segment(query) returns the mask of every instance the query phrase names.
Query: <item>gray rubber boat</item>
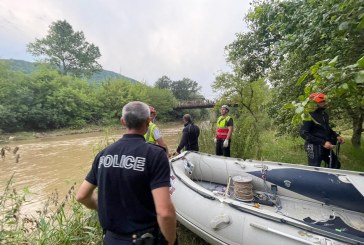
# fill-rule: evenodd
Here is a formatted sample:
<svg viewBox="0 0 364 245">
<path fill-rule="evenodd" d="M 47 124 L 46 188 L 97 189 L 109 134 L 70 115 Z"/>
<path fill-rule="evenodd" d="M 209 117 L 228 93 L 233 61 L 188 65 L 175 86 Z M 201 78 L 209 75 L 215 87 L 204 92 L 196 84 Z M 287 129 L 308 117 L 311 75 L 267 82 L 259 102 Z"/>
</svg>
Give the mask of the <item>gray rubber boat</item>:
<svg viewBox="0 0 364 245">
<path fill-rule="evenodd" d="M 185 152 L 171 159 L 171 186 L 170 191 L 177 213 L 178 220 L 190 230 L 212 244 L 255 244 L 323 244 L 327 245 L 344 244 L 364 244 L 364 173 L 274 162 L 246 160 L 222 157 L 194 152 Z"/>
</svg>

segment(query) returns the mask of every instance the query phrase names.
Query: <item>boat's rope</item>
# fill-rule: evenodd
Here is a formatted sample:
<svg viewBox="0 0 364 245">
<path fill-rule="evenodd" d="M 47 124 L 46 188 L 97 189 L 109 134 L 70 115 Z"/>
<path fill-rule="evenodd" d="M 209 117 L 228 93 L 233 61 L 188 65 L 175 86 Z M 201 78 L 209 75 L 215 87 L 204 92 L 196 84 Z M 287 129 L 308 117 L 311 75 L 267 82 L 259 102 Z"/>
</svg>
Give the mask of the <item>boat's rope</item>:
<svg viewBox="0 0 364 245">
<path fill-rule="evenodd" d="M 276 208 L 276 212 L 279 213 L 283 214 L 281 211 L 282 207 L 280 199 L 278 195 L 272 193 L 266 181 L 267 177 L 267 173 L 268 167 L 269 166 L 263 165 L 261 171 L 263 181 L 264 185 L 265 192 L 264 193 L 269 200 L 270 201 L 275 204 Z"/>
<path fill-rule="evenodd" d="M 310 224 L 314 224 L 322 222 L 323 223 L 325 223 L 329 221 L 334 220 L 336 217 L 335 211 L 333 211 L 332 215 L 330 215 L 328 219 L 318 220 L 310 223 Z"/>
<path fill-rule="evenodd" d="M 252 182 L 251 184 L 252 179 L 244 181 L 236 179 L 233 178 L 234 190 L 234 197 L 239 200 L 246 201 L 252 201 L 253 199 L 253 187 Z"/>
</svg>

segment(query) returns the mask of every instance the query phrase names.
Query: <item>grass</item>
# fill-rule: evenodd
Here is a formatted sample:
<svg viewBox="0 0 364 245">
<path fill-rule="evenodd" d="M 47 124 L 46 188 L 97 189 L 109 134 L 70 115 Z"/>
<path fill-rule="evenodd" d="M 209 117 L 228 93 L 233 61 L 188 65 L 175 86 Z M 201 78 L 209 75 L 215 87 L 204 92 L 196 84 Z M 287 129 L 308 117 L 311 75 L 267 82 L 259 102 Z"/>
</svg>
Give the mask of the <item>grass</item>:
<svg viewBox="0 0 364 245">
<path fill-rule="evenodd" d="M 262 147 L 262 158 L 259 160 L 267 160 L 272 161 L 307 165 L 307 157 L 306 153 L 303 149 L 304 141 L 300 138 L 294 138 L 286 136 L 275 137 L 273 131 L 269 131 L 264 133 L 262 137 L 263 144 Z M 346 137 L 346 143 L 342 144 L 340 147 L 339 157 L 342 165 L 341 169 L 364 172 L 364 167 L 363 163 L 364 157 L 364 149 L 363 145 L 359 148 L 354 148 L 351 143 L 349 137 Z M 364 137 L 362 137 L 362 141 L 364 145 Z M 324 166 L 323 162 L 321 166 Z"/>
<path fill-rule="evenodd" d="M 12 188 L 12 177 L 8 182 L 3 192 L 0 196 L 0 244 L 15 245 L 20 244 L 24 245 L 63 244 L 67 245 L 80 244 L 102 244 L 102 230 L 98 222 L 97 213 L 86 209 L 75 201 L 74 184 L 70 189 L 68 193 L 60 203 L 59 201 L 58 194 L 54 193 L 45 201 L 40 210 L 37 210 L 35 215 L 21 215 L 21 208 L 26 202 L 27 191 L 23 191 L 19 192 Z"/>
<path fill-rule="evenodd" d="M 181 224 L 179 222 L 177 225 L 177 229 L 178 239 L 179 245 L 207 245 L 210 243 L 208 243 L 201 238 L 197 236 Z"/>
<path fill-rule="evenodd" d="M 60 201 L 57 193 L 53 193 L 43 205 L 41 209 L 37 211 L 36 215 L 29 216 L 25 215 L 21 215 L 22 206 L 27 202 L 27 189 L 18 191 L 12 187 L 12 179 L 10 179 L 0 196 L 0 245 L 5 244 L 15 245 L 18 244 L 29 245 L 44 244 L 57 244 L 61 245 L 66 244 L 73 245 L 90 244 L 102 244 L 102 231 L 98 222 L 97 213 L 87 209 L 75 201 L 74 184 L 70 189 L 67 195 Z M 299 164 L 306 164 L 306 155 L 303 149 L 303 140 L 289 137 L 275 137 L 275 132 L 268 131 L 262 134 L 261 143 L 261 160 L 265 160 Z M 346 137 L 347 144 L 342 145 L 341 150 L 340 157 L 343 169 L 359 171 L 364 171 L 364 153 L 363 146 L 357 150 L 351 146 L 349 137 Z M 180 245 L 203 245 L 208 244 L 200 238 L 195 235 L 180 224 L 178 224 L 177 231 Z M 214 154 L 213 131 L 209 129 L 201 131 L 200 142 L 200 148 L 202 152 Z M 107 139 L 95 148 L 100 148 L 104 145 L 110 143 Z M 232 144 L 239 144 L 238 139 L 233 139 Z"/>
</svg>

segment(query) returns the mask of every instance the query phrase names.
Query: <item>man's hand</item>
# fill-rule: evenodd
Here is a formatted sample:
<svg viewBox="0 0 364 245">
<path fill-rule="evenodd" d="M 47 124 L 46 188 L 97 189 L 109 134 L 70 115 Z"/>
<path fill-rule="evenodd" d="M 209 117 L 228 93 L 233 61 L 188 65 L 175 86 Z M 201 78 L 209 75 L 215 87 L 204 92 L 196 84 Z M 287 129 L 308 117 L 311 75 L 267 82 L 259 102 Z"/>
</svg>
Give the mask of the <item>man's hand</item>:
<svg viewBox="0 0 364 245">
<path fill-rule="evenodd" d="M 229 140 L 225 139 L 223 143 L 223 147 L 225 148 L 229 146 Z"/>
<path fill-rule="evenodd" d="M 327 140 L 323 146 L 323 147 L 327 149 L 331 149 L 335 146 L 333 145 L 328 141 Z"/>
<path fill-rule="evenodd" d="M 215 137 L 214 139 L 214 143 L 216 144 L 217 143 L 217 139 Z"/>
<path fill-rule="evenodd" d="M 343 137 L 339 136 L 338 135 L 337 139 L 340 144 L 341 144 L 345 143 L 345 139 Z"/>
</svg>

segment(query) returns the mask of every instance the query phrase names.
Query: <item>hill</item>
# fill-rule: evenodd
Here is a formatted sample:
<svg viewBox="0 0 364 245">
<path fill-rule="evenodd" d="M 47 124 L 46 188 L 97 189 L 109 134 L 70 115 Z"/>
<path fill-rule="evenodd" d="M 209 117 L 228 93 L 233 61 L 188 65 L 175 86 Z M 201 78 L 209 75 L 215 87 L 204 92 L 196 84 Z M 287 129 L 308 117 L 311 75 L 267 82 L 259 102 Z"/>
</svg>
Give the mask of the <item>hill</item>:
<svg viewBox="0 0 364 245">
<path fill-rule="evenodd" d="M 36 68 L 38 64 L 35 63 L 22 60 L 8 59 L 0 59 L 0 61 L 3 61 L 9 64 L 12 69 L 16 71 L 20 71 L 25 73 L 28 74 L 32 73 Z M 97 83 L 107 79 L 122 79 L 127 80 L 133 83 L 137 83 L 139 81 L 108 70 L 103 70 L 99 72 L 94 74 L 89 80 L 91 82 L 96 82 Z"/>
</svg>

